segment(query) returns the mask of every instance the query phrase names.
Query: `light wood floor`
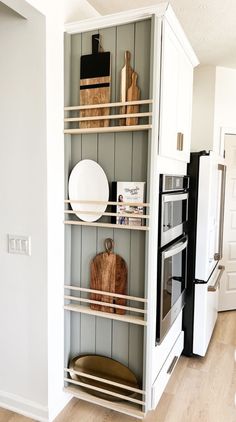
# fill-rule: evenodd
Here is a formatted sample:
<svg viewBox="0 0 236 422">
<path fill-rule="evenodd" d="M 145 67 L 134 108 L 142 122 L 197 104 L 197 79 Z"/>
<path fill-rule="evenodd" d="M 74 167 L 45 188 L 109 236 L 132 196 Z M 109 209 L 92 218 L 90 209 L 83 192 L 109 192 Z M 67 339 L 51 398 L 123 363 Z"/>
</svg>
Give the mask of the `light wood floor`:
<svg viewBox="0 0 236 422">
<path fill-rule="evenodd" d="M 181 357 L 173 375 L 155 411 L 149 413 L 143 422 L 236 422 L 236 408 L 234 404 L 234 398 L 236 391 L 236 366 L 234 355 L 236 348 L 236 311 L 230 312 L 220 313 L 208 352 L 206 358 L 191 358 Z M 139 420 L 108 410 L 74 399 L 73 399 L 64 410 L 56 419 L 55 422 L 134 422 Z M 0 408 L 0 422 L 36 422 L 32 420 Z"/>
</svg>

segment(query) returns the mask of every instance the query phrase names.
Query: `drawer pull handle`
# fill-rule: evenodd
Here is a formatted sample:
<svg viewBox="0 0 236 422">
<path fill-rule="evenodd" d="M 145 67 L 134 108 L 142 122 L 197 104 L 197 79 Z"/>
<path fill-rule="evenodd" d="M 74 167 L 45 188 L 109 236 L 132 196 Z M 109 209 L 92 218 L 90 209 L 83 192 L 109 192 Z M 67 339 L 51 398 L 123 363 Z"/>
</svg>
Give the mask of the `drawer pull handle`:
<svg viewBox="0 0 236 422">
<path fill-rule="evenodd" d="M 174 357 L 167 371 L 167 374 L 171 374 L 178 360 L 178 356 L 174 356 Z"/>
<path fill-rule="evenodd" d="M 218 268 L 220 271 L 220 272 L 214 285 L 213 286 L 209 286 L 208 289 L 209 292 L 216 292 L 218 287 L 220 283 L 220 280 L 222 276 L 225 269 L 225 267 L 220 265 L 219 264 Z"/>
</svg>

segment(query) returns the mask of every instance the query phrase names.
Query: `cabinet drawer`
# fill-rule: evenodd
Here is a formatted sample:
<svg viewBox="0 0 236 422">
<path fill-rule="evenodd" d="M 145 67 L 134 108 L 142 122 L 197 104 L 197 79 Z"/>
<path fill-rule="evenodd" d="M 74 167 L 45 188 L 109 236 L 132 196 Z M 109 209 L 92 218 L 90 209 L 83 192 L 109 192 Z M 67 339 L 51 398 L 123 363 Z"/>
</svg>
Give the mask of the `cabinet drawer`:
<svg viewBox="0 0 236 422">
<path fill-rule="evenodd" d="M 152 387 L 152 409 L 155 409 L 170 378 L 172 374 L 178 360 L 182 352 L 183 348 L 184 335 L 183 331 L 182 331 L 179 336 L 174 345 L 164 364 L 157 377 Z"/>
</svg>

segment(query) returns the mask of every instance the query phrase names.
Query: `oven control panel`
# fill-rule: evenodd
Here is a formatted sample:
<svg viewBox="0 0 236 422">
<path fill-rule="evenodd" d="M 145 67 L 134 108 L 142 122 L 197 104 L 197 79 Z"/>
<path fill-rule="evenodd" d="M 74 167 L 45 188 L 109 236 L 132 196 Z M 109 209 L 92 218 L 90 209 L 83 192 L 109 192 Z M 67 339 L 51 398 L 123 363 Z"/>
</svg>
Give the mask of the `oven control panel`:
<svg viewBox="0 0 236 422">
<path fill-rule="evenodd" d="M 177 191 L 182 191 L 189 188 L 189 177 L 187 176 L 183 176 L 165 175 L 161 175 L 160 191 L 164 193 L 164 192 Z"/>
</svg>

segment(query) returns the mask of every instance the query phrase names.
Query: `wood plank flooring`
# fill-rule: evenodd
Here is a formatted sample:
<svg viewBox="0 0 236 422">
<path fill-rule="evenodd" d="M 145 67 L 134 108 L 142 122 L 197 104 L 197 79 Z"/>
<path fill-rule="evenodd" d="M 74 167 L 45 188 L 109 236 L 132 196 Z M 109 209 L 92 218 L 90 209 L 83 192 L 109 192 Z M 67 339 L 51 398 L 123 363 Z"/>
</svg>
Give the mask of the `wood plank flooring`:
<svg viewBox="0 0 236 422">
<path fill-rule="evenodd" d="M 236 364 L 235 360 L 236 340 L 236 311 L 220 313 L 208 352 L 206 358 L 189 358 L 182 356 L 179 361 L 172 377 L 155 411 L 150 412 L 146 417 L 143 422 L 236 422 L 236 408 L 234 404 L 234 399 L 236 391 Z M 73 399 L 63 411 L 56 419 L 55 422 L 134 422 L 139 420 L 78 400 Z M 36 422 L 30 419 L 0 408 L 0 422 Z"/>
</svg>

